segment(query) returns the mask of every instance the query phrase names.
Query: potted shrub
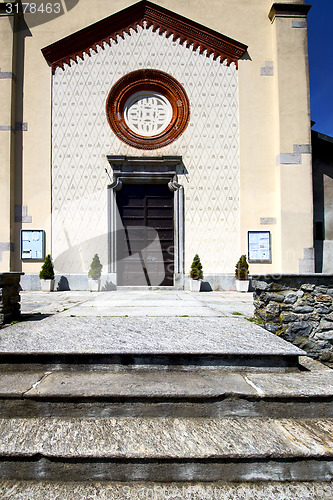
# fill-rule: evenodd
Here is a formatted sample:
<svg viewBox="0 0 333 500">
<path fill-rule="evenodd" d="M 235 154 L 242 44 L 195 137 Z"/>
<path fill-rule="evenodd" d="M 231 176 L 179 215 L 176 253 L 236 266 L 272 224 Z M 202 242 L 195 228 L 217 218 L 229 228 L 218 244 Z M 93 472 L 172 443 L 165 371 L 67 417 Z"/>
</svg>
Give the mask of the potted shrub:
<svg viewBox="0 0 333 500">
<path fill-rule="evenodd" d="M 199 257 L 198 254 L 196 254 L 191 265 L 189 277 L 191 278 L 190 281 L 190 290 L 193 291 L 200 291 L 201 285 L 201 284 L 203 277 L 202 265 Z"/>
<path fill-rule="evenodd" d="M 99 291 L 100 289 L 100 283 L 101 271 L 103 267 L 103 266 L 100 261 L 98 254 L 95 254 L 92 260 L 88 274 L 88 278 L 89 286 L 90 291 Z"/>
<path fill-rule="evenodd" d="M 249 273 L 249 267 L 246 256 L 245 254 L 240 256 L 240 258 L 237 263 L 235 268 L 236 286 L 237 291 L 243 292 L 247 292 L 249 287 L 249 281 L 248 277 Z"/>
<path fill-rule="evenodd" d="M 39 274 L 39 276 L 41 283 L 41 287 L 42 291 L 49 291 L 47 292 L 53 291 L 54 287 L 54 269 L 53 264 L 51 258 L 52 257 L 48 254 L 45 258 L 41 270 Z"/>
</svg>

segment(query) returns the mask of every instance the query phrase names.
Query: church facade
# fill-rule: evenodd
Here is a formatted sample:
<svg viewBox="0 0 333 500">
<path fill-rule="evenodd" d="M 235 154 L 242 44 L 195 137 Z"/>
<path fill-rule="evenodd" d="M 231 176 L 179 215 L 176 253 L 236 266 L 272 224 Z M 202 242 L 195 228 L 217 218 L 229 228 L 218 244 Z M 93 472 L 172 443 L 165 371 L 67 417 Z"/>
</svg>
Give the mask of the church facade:
<svg viewBox="0 0 333 500">
<path fill-rule="evenodd" d="M 98 254 L 103 267 L 104 282 L 118 286 L 155 285 L 186 287 L 189 268 L 195 253 L 200 255 L 205 277 L 213 289 L 232 288 L 234 267 L 241 253 L 249 256 L 251 274 L 314 272 L 312 167 L 306 18 L 310 7 L 301 1 L 272 2 L 267 0 L 206 2 L 142 1 L 137 3 L 121 0 L 98 2 L 82 0 L 62 3 L 63 10 L 57 15 L 53 1 L 49 19 L 40 13 L 38 25 L 36 14 L 1 10 L 0 31 L 2 51 L 0 67 L 1 103 L 0 270 L 24 271 L 24 287 L 37 288 L 37 277 L 44 254 L 51 254 L 57 276 L 65 276 L 71 289 L 85 289 L 88 269 L 94 255 Z"/>
</svg>

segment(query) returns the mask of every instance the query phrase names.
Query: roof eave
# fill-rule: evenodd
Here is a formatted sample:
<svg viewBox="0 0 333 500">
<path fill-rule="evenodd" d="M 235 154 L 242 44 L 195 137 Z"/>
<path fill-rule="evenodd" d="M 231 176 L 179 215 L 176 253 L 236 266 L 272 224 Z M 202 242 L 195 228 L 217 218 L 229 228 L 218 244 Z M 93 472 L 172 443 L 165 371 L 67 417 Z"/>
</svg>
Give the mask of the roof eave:
<svg viewBox="0 0 333 500">
<path fill-rule="evenodd" d="M 131 6 L 58 41 L 42 49 L 42 53 L 54 70 L 58 66 L 62 67 L 65 63 L 69 64 L 71 60 L 77 61 L 78 56 L 82 58 L 84 53 L 90 54 L 90 50 L 97 50 L 97 46 L 103 47 L 104 43 L 110 44 L 111 39 L 116 41 L 118 36 L 123 37 L 124 33 L 130 33 L 131 28 L 136 31 L 138 26 L 142 26 L 145 21 L 148 27 L 152 26 L 154 31 L 166 32 L 167 36 L 173 36 L 173 40 L 179 40 L 187 46 L 193 45 L 194 49 L 199 49 L 201 53 L 205 51 L 207 56 L 213 55 L 214 59 L 226 60 L 227 64 L 233 62 L 237 65 L 238 61 L 247 50 L 247 46 L 215 31 L 152 3 L 147 0 L 143 0 Z"/>
</svg>

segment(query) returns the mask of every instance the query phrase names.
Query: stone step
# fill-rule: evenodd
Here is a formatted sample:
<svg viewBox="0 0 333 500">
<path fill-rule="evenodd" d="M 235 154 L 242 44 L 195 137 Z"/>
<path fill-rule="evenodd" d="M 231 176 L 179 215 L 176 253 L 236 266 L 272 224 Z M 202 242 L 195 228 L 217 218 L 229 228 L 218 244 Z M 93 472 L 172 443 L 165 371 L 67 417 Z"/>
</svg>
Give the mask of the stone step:
<svg viewBox="0 0 333 500">
<path fill-rule="evenodd" d="M 3 370 L 13 370 L 17 364 L 23 369 L 38 367 L 53 369 L 56 364 L 73 369 L 79 365 L 88 369 L 107 368 L 117 370 L 122 368 L 165 369 L 169 368 L 182 370 L 204 368 L 208 367 L 229 370 L 264 371 L 286 371 L 299 369 L 298 357 L 305 354 L 305 352 L 245 319 L 240 318 L 236 321 L 227 317 L 201 318 L 190 318 L 82 317 L 70 317 L 59 315 L 27 323 L 18 323 L 2 330 L 0 340 L 0 362 Z"/>
<path fill-rule="evenodd" d="M 67 482 L 94 481 L 187 481 L 207 483 L 217 481 L 328 481 L 332 478 L 333 454 L 332 370 L 303 356 L 304 352 L 244 319 L 216 318 L 153 318 L 73 317 L 60 314 L 32 322 L 15 324 L 0 331 L 0 481 L 42 481 Z"/>
<path fill-rule="evenodd" d="M 297 372 L 301 368 L 298 361 L 299 357 L 294 355 L 254 354 L 247 355 L 206 353 L 187 354 L 171 353 L 159 354 L 149 353 L 78 353 L 60 354 L 56 353 L 4 354 L 0 355 L 0 364 L 2 372 L 46 370 L 51 371 L 58 369 L 72 371 L 92 371 L 105 370 L 117 372 L 130 370 L 134 372 L 145 371 L 155 372 L 160 371 L 194 371 L 203 370 L 237 372 Z"/>
<path fill-rule="evenodd" d="M 27 371 L 5 372 L 0 375 L 0 417 L 29 417 L 34 415 L 83 417 L 90 416 L 125 416 L 140 417 L 171 416 L 175 417 L 190 416 L 201 417 L 250 416 L 302 418 L 309 417 L 333 417 L 333 371 L 321 364 L 305 357 L 301 357 L 300 361 L 303 371 L 295 373 L 261 373 L 245 372 L 241 373 L 205 370 L 192 371 L 135 371 L 131 370 L 116 372 L 106 370 L 92 371 Z"/>
<path fill-rule="evenodd" d="M 69 480 L 73 481 L 92 480 L 121 481 L 262 481 L 268 480 L 327 481 L 333 477 L 333 419 L 296 419 L 224 418 L 74 418 L 39 417 L 35 418 L 14 418 L 0 419 L 0 480 Z"/>
<path fill-rule="evenodd" d="M 22 500 L 52 500 L 60 498 L 64 500 L 84 500 L 88 499 L 109 500 L 139 499 L 159 500 L 182 499 L 201 500 L 205 499 L 244 500 L 255 498 L 257 500 L 315 500 L 331 500 L 333 496 L 333 484 L 329 482 L 317 481 L 297 481 L 283 482 L 279 481 L 251 482 L 207 482 L 203 483 L 177 482 L 168 483 L 154 482 L 105 482 L 90 481 L 74 482 L 55 481 L 51 482 L 43 481 L 0 481 L 0 498 L 14 498 Z"/>
</svg>

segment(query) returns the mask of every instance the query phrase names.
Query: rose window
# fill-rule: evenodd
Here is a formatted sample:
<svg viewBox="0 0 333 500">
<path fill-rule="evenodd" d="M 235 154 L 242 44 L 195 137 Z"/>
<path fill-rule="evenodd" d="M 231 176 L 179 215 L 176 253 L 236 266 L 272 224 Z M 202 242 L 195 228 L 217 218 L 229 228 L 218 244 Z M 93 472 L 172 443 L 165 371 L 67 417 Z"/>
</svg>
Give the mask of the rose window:
<svg viewBox="0 0 333 500">
<path fill-rule="evenodd" d="M 157 149 L 172 142 L 181 135 L 186 128 L 189 120 L 189 101 L 184 89 L 174 78 L 167 74 L 156 70 L 145 69 L 130 73 L 119 80 L 110 91 L 106 104 L 107 117 L 112 130 L 120 139 L 130 145 L 139 149 Z"/>
<path fill-rule="evenodd" d="M 124 118 L 126 123 L 131 130 L 136 133 L 143 136 L 148 137 L 156 135 L 162 132 L 170 123 L 172 116 L 172 107 L 169 101 L 162 94 L 149 92 L 142 92 L 137 92 L 128 99 L 124 107 Z"/>
</svg>

